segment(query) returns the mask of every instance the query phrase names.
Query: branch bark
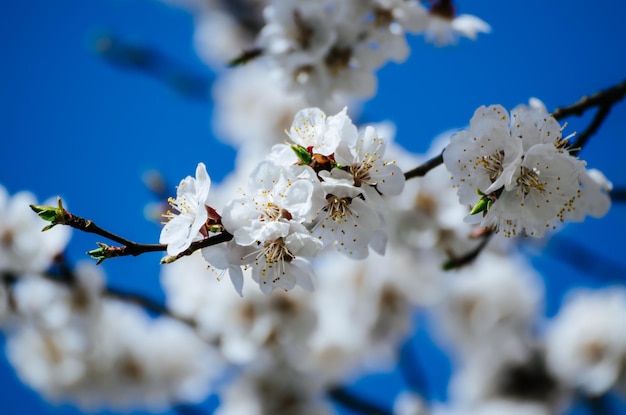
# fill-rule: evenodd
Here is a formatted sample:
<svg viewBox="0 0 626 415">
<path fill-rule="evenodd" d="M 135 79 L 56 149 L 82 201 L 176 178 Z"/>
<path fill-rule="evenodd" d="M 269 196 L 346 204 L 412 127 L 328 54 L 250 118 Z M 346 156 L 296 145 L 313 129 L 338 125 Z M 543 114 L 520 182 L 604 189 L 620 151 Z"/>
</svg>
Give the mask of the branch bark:
<svg viewBox="0 0 626 415">
<path fill-rule="evenodd" d="M 589 109 L 593 107 L 611 106 L 623 99 L 626 95 L 626 80 L 619 84 L 596 93 L 590 96 L 584 96 L 577 102 L 571 105 L 555 109 L 552 114 L 557 120 L 561 120 L 572 115 L 581 116 Z"/>
</svg>

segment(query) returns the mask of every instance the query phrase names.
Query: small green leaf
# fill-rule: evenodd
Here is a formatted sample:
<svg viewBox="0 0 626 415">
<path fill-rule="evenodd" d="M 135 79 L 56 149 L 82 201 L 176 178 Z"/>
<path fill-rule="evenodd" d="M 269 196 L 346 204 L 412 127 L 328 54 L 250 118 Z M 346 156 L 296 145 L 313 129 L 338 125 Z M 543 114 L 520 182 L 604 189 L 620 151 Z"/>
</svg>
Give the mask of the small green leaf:
<svg viewBox="0 0 626 415">
<path fill-rule="evenodd" d="M 31 204 L 30 206 L 33 211 L 38 214 L 40 218 L 46 221 L 51 222 L 51 225 L 46 226 L 42 231 L 46 231 L 58 224 L 62 224 L 66 222 L 66 212 L 62 204 L 62 200 L 58 197 L 58 207 Z"/>
<path fill-rule="evenodd" d="M 52 222 L 56 220 L 58 216 L 58 208 L 49 206 L 33 205 L 32 203 L 30 206 L 33 211 L 38 214 L 40 218 L 47 221 Z"/>
<path fill-rule="evenodd" d="M 491 207 L 492 201 L 488 198 L 484 196 L 476 203 L 476 204 L 472 209 L 470 213 L 470 215 L 474 215 L 482 212 L 486 212 Z"/>
<path fill-rule="evenodd" d="M 92 258 L 98 260 L 96 264 L 97 265 L 101 264 L 104 260 L 109 258 L 108 252 L 109 246 L 103 243 L 97 242 L 98 248 L 91 250 L 85 253 L 88 255 Z"/>
<path fill-rule="evenodd" d="M 313 157 L 312 154 L 307 151 L 307 149 L 299 145 L 292 145 L 291 148 L 294 152 L 300 161 L 303 165 L 309 165 Z"/>
<path fill-rule="evenodd" d="M 91 250 L 87 252 L 86 253 L 92 257 L 92 258 L 97 259 L 106 257 L 106 250 L 110 247 L 104 243 L 96 242 L 98 246 L 98 248 Z"/>
<path fill-rule="evenodd" d="M 455 268 L 455 265 L 453 260 L 448 260 L 444 262 L 441 267 L 443 271 L 449 271 Z"/>
</svg>

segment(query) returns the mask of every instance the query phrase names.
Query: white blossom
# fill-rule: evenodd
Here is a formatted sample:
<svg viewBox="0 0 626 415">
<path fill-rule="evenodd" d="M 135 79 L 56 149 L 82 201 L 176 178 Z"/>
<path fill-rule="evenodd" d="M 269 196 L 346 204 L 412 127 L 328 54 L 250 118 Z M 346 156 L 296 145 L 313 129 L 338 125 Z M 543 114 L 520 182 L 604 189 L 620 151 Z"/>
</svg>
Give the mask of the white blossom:
<svg viewBox="0 0 626 415">
<path fill-rule="evenodd" d="M 527 151 L 519 168 L 515 184 L 510 191 L 504 190 L 484 217 L 481 224 L 487 227 L 493 227 L 504 232 L 505 236 L 512 236 L 524 234 L 539 237 L 543 236 L 546 229 L 555 228 L 555 223 L 564 221 L 575 208 L 575 201 L 580 195 L 580 185 L 579 176 L 584 170 L 584 163 L 578 161 L 567 154 L 560 153 L 552 144 L 538 144 Z"/>
<path fill-rule="evenodd" d="M 448 170 L 452 175 L 452 181 L 458 188 L 459 201 L 466 205 L 474 205 L 480 198 L 476 191 L 487 194 L 504 186 L 510 189 L 513 185 L 513 178 L 517 171 L 522 159 L 523 152 L 521 139 L 510 134 L 508 113 L 501 105 L 493 105 L 488 107 L 482 106 L 476 110 L 470 122 L 469 129 L 461 131 L 452 136 L 450 143 L 446 148 L 443 154 L 444 162 Z"/>
<path fill-rule="evenodd" d="M 579 292 L 571 296 L 549 327 L 546 336 L 547 361 L 551 371 L 564 383 L 594 396 L 604 393 L 614 386 L 624 369 L 624 359 L 626 355 L 626 333 L 623 329 L 626 324 L 626 292 L 621 289 L 607 289 L 595 292 Z"/>
<path fill-rule="evenodd" d="M 257 415 L 274 414 L 297 415 L 330 415 L 335 413 L 328 402 L 323 398 L 324 392 L 314 377 L 295 372 L 292 368 L 280 365 L 272 371 L 258 373 L 251 373 L 241 376 L 228 386 L 224 394 L 222 403 L 216 412 L 216 415 Z"/>
<path fill-rule="evenodd" d="M 20 192 L 12 196 L 0 184 L 0 272 L 13 273 L 17 274 L 44 271 L 52 265 L 55 256 L 63 252 L 72 232 L 69 227 L 57 226 L 45 232 L 41 232 L 45 224 L 31 209 L 29 205 L 38 205 L 34 195 L 28 192 Z M 56 206 L 58 201 L 50 199 L 42 204 L 46 206 Z"/>
<path fill-rule="evenodd" d="M 359 136 L 345 136 L 335 155 L 335 159 L 339 165 L 347 169 L 353 178 L 355 186 L 360 187 L 366 202 L 379 206 L 384 203 L 381 195 L 395 196 L 403 191 L 405 181 L 403 173 L 393 161 L 388 161 L 383 158 L 386 148 L 386 140 L 379 136 L 374 126 L 367 126 Z"/>
<path fill-rule="evenodd" d="M 508 399 L 498 398 L 484 401 L 475 405 L 469 405 L 453 404 L 448 407 L 439 406 L 433 411 L 433 415 L 498 415 L 502 414 L 519 415 L 550 415 L 555 413 L 551 408 L 543 404 L 528 400 L 522 401 L 515 399 Z"/>
<path fill-rule="evenodd" d="M 542 237 L 547 229 L 555 229 L 558 223 L 568 220 L 581 220 L 587 213 L 596 216 L 606 213 L 610 204 L 607 194 L 610 184 L 606 179 L 594 173 L 595 181 L 585 169 L 586 163 L 576 158 L 566 148 L 569 142 L 561 136 L 561 128 L 556 120 L 547 114 L 544 107 L 535 100 L 531 108 L 521 106 L 512 111 L 512 120 L 501 106 L 480 107 L 475 113 L 469 128 L 454 135 L 443 155 L 445 165 L 452 175 L 452 181 L 457 187 L 460 202 L 469 206 L 473 211 L 467 220 L 504 233 L 507 237 L 519 235 Z"/>
<path fill-rule="evenodd" d="M 489 252 L 483 252 L 476 262 L 465 269 L 452 271 L 445 281 L 443 301 L 437 309 L 440 328 L 463 356 L 481 354 L 494 360 L 499 356 L 520 359 L 526 357 L 527 347 L 532 338 L 531 331 L 540 306 L 541 290 L 533 271 L 520 259 L 515 260 Z"/>
<path fill-rule="evenodd" d="M 287 92 L 277 80 L 267 76 L 267 68 L 260 62 L 254 62 L 235 68 L 219 77 L 213 87 L 212 94 L 215 103 L 213 123 L 218 138 L 237 149 L 236 171 L 246 170 L 249 165 L 248 171 L 242 173 L 247 175 L 258 161 L 259 154 L 266 153 L 271 146 L 284 141 L 284 133 L 290 126 L 298 109 L 306 107 L 306 103 L 303 98 Z M 257 160 L 252 163 L 247 160 Z"/>
<path fill-rule="evenodd" d="M 393 0 L 375 0 L 373 10 L 374 18 L 374 27 L 372 31 L 372 38 L 378 45 L 381 53 L 384 53 L 386 59 L 390 59 L 396 62 L 403 62 L 409 55 L 409 49 L 406 38 L 406 32 L 416 34 L 425 30 L 428 24 L 428 14 L 426 8 L 417 1 Z"/>
<path fill-rule="evenodd" d="M 176 212 L 169 212 L 165 215 L 170 219 L 164 226 L 160 235 L 160 243 L 167 244 L 167 253 L 171 256 L 175 256 L 189 247 L 193 241 L 198 240 L 202 238 L 201 229 L 205 224 L 208 218 L 208 212 L 206 208 L 206 204 L 210 188 L 211 181 L 206 171 L 206 167 L 203 163 L 199 163 L 196 169 L 196 178 L 188 176 L 181 181 L 177 189 L 177 199 L 170 198 L 169 202 Z"/>
<path fill-rule="evenodd" d="M 220 363 L 209 347 L 199 339 L 192 330 L 173 320 L 163 319 L 154 320 L 138 309 L 126 304 L 109 301 L 104 303 L 99 314 L 51 330 L 25 325 L 7 340 L 8 356 L 18 373 L 25 382 L 50 398 L 59 401 L 69 401 L 91 410 L 106 407 L 121 409 L 140 408 L 162 409 L 173 403 L 184 402 L 198 403 L 208 395 L 214 379 L 222 370 Z"/>
<path fill-rule="evenodd" d="M 466 14 L 455 16 L 454 14 L 450 15 L 446 13 L 435 13 L 431 10 L 429 17 L 428 25 L 424 32 L 425 40 L 433 43 L 437 46 L 445 46 L 457 43 L 459 37 L 465 37 L 474 40 L 477 38 L 478 33 L 490 33 L 491 29 L 490 25 L 481 19 L 473 15 Z"/>
<path fill-rule="evenodd" d="M 333 246 L 340 252 L 356 259 L 362 259 L 368 256 L 368 246 L 375 235 L 374 233 L 381 225 L 380 217 L 373 207 L 360 198 L 361 190 L 353 185 L 353 176 L 343 170 L 333 169 L 330 173 L 321 171 L 320 175 L 324 180 L 323 184 L 326 195 L 326 200 L 323 206 L 316 212 L 317 219 L 310 233 L 326 246 Z"/>
<path fill-rule="evenodd" d="M 327 117 L 325 113 L 318 108 L 308 108 L 298 112 L 295 116 L 290 129 L 287 133 L 293 142 L 311 151 L 313 153 L 329 156 L 333 154 L 340 142 L 354 140 L 357 135 L 357 130 L 355 126 L 347 115 L 347 107 L 335 115 Z"/>
<path fill-rule="evenodd" d="M 234 235 L 235 242 L 242 247 L 239 251 L 242 263 L 252 265 L 252 277 L 267 294 L 277 287 L 289 290 L 297 283 L 307 288 L 312 289 L 311 277 L 313 272 L 307 261 L 299 257 L 314 257 L 322 247 L 322 243 L 310 235 L 303 223 L 311 221 L 314 217 L 317 207 L 323 203 L 321 188 L 311 169 L 307 167 L 296 171 L 275 165 L 269 162 L 262 162 L 251 175 L 244 197 L 231 202 L 224 209 L 223 223 L 226 229 Z"/>
</svg>

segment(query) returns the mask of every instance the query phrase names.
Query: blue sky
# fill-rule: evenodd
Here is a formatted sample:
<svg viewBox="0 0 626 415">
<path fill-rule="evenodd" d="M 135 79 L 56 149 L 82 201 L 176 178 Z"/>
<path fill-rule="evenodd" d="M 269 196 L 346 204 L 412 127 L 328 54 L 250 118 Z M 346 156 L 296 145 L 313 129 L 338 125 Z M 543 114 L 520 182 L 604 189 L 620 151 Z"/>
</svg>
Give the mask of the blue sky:
<svg viewBox="0 0 626 415">
<path fill-rule="evenodd" d="M 195 56 L 191 41 L 193 20 L 187 13 L 150 0 L 25 0 L 0 2 L 0 143 L 0 181 L 11 193 L 28 188 L 41 199 L 60 194 L 74 213 L 92 218 L 106 228 L 140 242 L 156 242 L 160 228 L 143 220 L 143 206 L 153 200 L 139 178 L 142 172 L 156 167 L 173 183 L 193 172 L 198 161 L 204 161 L 213 180 L 218 180 L 233 167 L 233 151 L 211 137 L 211 105 L 210 99 L 188 99 L 154 77 L 108 64 L 93 49 L 94 38 L 110 32 L 123 39 L 159 50 L 184 64 L 192 72 L 211 81 L 212 75 Z M 511 108 L 533 96 L 542 99 L 550 109 L 577 101 L 581 96 L 626 80 L 626 56 L 624 52 L 626 4 L 617 1 L 543 0 L 496 2 L 492 0 L 457 1 L 460 12 L 476 14 L 492 25 L 493 33 L 480 36 L 477 42 L 463 41 L 455 48 L 437 49 L 417 38 L 411 39 L 412 55 L 405 65 L 390 64 L 379 72 L 379 94 L 363 106 L 364 121 L 393 120 L 397 126 L 397 140 L 411 151 L 426 151 L 431 139 L 446 129 L 465 126 L 477 106 L 499 103 Z M 626 207 L 616 204 L 605 218 L 568 226 L 559 236 L 563 242 L 572 241 L 588 250 L 574 262 L 567 253 L 570 248 L 557 240 L 545 246 L 534 260 L 546 279 L 547 314 L 555 313 L 565 290 L 574 285 L 594 286 L 608 282 L 623 284 L 624 275 L 617 275 L 626 265 L 622 249 L 626 241 Z M 614 107 L 606 123 L 581 154 L 591 167 L 600 168 L 617 187 L 626 187 L 622 161 L 626 150 L 626 102 Z M 163 299 L 158 283 L 158 255 L 121 259 L 104 264 L 113 285 Z M 49 407 L 20 383 L 3 359 L 0 363 L 0 388 L 6 413 L 76 413 L 73 409 Z M 445 390 L 447 364 L 419 333 L 417 341 L 434 357 L 429 362 L 438 391 Z M 70 260 L 77 261 L 99 239 L 75 233 L 69 248 Z M 572 118 L 566 132 L 581 131 L 590 117 Z M 386 394 L 392 397 L 399 382 L 392 375 Z M 599 255 L 612 261 L 591 261 Z"/>
</svg>

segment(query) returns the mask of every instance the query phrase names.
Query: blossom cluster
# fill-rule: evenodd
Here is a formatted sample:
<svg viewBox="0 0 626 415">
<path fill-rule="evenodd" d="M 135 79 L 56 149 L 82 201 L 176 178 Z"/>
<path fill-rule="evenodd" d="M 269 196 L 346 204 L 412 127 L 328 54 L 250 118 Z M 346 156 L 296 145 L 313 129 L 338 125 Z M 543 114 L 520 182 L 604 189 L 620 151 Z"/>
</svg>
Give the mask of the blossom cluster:
<svg viewBox="0 0 626 415">
<path fill-rule="evenodd" d="M 475 38 L 478 32 L 489 32 L 489 25 L 475 17 L 463 16 L 455 17 L 453 6 L 443 7 L 432 6 L 429 10 L 417 1 L 392 0 L 346 1 L 326 0 L 322 1 L 302 0 L 270 1 L 264 12 L 266 24 L 261 30 L 256 42 L 274 69 L 274 76 L 286 82 L 288 88 L 301 92 L 312 105 L 322 105 L 335 96 L 354 98 L 369 98 L 375 93 L 377 86 L 375 71 L 388 61 L 403 62 L 409 54 L 405 33 L 424 34 L 426 38 L 440 45 L 453 43 L 459 35 Z"/>
<path fill-rule="evenodd" d="M 148 408 L 156 410 L 165 408 L 173 402 L 198 402 L 205 398 L 222 368 L 214 350 L 199 339 L 192 329 L 173 319 L 151 317 L 137 305 L 106 297 L 104 275 L 93 263 L 80 263 L 73 269 L 63 262 L 63 253 L 70 236 L 70 227 L 57 226 L 41 233 L 41 221 L 28 207 L 37 203 L 35 197 L 26 191 L 11 196 L 0 185 L 0 326 L 6 338 L 6 352 L 20 379 L 53 402 L 71 402 L 94 411 L 105 406 L 119 409 Z M 56 203 L 50 199 L 46 204 Z"/>
<path fill-rule="evenodd" d="M 569 137 L 562 137 L 562 128 L 556 119 L 550 115 L 540 101 L 534 99 L 529 106 L 521 105 L 513 109 L 510 114 L 500 105 L 478 108 L 471 119 L 469 128 L 454 135 L 443 154 L 444 163 L 452 175 L 452 181 L 458 188 L 459 201 L 471 208 L 469 220 L 484 227 L 501 231 L 507 236 L 524 235 L 542 237 L 547 229 L 555 228 L 557 223 L 569 220 L 581 220 L 587 215 L 601 217 L 609 210 L 610 202 L 608 194 L 612 185 L 599 171 L 586 169 L 586 163 L 573 155 Z"/>
<path fill-rule="evenodd" d="M 429 2 L 428 6 L 416 0 L 265 0 L 248 4 L 245 12 L 233 12 L 234 7 L 219 1 L 192 5 L 198 16 L 196 35 L 197 49 L 210 65 L 216 66 L 234 58 L 242 50 L 248 50 L 253 47 L 260 52 L 260 59 L 269 67 L 270 76 L 286 89 L 303 96 L 306 104 L 324 107 L 337 100 L 345 104 L 347 99 L 372 97 L 377 89 L 376 71 L 389 61 L 404 62 L 410 54 L 406 34 L 423 35 L 425 40 L 439 46 L 454 44 L 461 36 L 473 39 L 480 33 L 488 33 L 491 27 L 477 16 L 464 14 L 459 16 L 451 2 Z M 229 42 L 217 42 L 225 37 L 229 38 Z"/>
<path fill-rule="evenodd" d="M 371 125 L 359 132 L 344 110 L 330 117 L 318 108 L 308 108 L 297 113 L 288 135 L 292 142 L 274 146 L 267 159 L 260 162 L 250 175 L 246 187 L 241 189 L 239 197 L 227 203 L 219 215 L 208 203 L 210 180 L 203 163 L 198 164 L 196 178 L 188 177 L 180 182 L 176 199 L 169 200 L 176 213 L 166 214 L 170 219 L 162 229 L 160 241 L 168 244 L 168 254 L 175 257 L 189 247 L 193 241 L 204 239 L 212 231 L 228 231 L 234 239 L 225 245 L 203 248 L 203 254 L 211 266 L 227 272 L 238 292 L 242 293 L 243 281 L 242 268 L 252 267 L 252 277 L 267 294 L 275 288 L 290 289 L 297 285 L 312 288 L 312 270 L 307 258 L 315 257 L 323 248 L 334 249 L 354 259 L 362 259 L 368 256 L 370 247 L 378 253 L 384 253 L 387 237 L 383 229 L 385 197 L 401 194 L 405 181 L 403 173 L 395 163 L 384 158 L 386 147 L 385 139 Z"/>
<path fill-rule="evenodd" d="M 150 244 L 150 250 L 167 249 L 160 277 L 167 305 L 150 316 L 134 303 L 134 295 L 117 295 L 94 265 L 68 266 L 61 256 L 69 237 L 68 227 L 56 226 L 41 234 L 41 224 L 27 207 L 35 202 L 29 193 L 10 196 L 0 186 L 0 326 L 6 334 L 7 356 L 22 380 L 50 400 L 74 403 L 87 410 L 102 408 L 159 410 L 175 404 L 199 403 L 211 394 L 219 395 L 218 415 L 332 414 L 332 392 L 366 370 L 402 366 L 404 371 L 417 370 L 405 361 L 416 310 L 436 323 L 434 339 L 449 345 L 455 368 L 445 405 L 426 401 L 429 385 L 419 384 L 419 372 L 406 375 L 407 386 L 426 395 L 402 392 L 395 401 L 393 414 L 494 414 L 547 415 L 561 412 L 579 394 L 595 396 L 626 387 L 626 295 L 621 289 L 580 293 L 570 299 L 549 323 L 540 318 L 543 291 L 538 276 L 517 253 L 513 235 L 541 236 L 561 222 L 606 214 L 611 184 L 598 170 L 588 170 L 558 123 L 536 99 L 509 112 L 499 105 L 478 108 L 467 129 L 436 142 L 427 156 L 412 155 L 394 143 L 392 125 L 356 127 L 344 106 L 350 99 L 370 97 L 377 90 L 375 71 L 388 61 L 403 62 L 409 54 L 406 33 L 417 34 L 440 47 L 491 29 L 478 17 L 456 14 L 452 1 L 380 0 L 170 0 L 198 8 L 196 43 L 208 60 L 229 61 L 249 45 L 254 59 L 217 80 L 214 92 L 218 129 L 239 147 L 237 169 L 221 183 L 212 182 L 204 162 L 178 184 L 176 197 L 170 199 L 158 245 Z M 426 178 L 407 181 L 404 171 L 437 160 L 440 153 L 447 169 L 430 167 Z M 235 289 L 220 280 L 227 275 Z M 449 273 L 441 265 L 455 263 Z M 102 244 L 99 259 L 107 258 Z M 154 302 L 142 306 L 155 311 Z"/>
</svg>

